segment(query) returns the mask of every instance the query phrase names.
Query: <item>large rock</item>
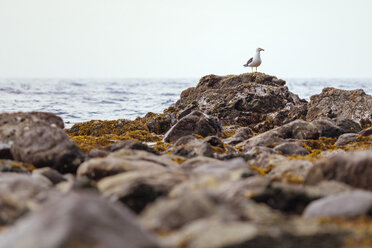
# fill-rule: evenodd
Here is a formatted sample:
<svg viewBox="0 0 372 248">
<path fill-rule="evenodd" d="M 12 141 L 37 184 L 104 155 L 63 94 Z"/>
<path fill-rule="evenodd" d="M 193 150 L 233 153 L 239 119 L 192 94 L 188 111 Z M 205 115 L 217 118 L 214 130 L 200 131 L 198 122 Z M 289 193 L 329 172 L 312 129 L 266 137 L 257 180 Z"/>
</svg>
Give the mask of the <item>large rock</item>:
<svg viewBox="0 0 372 248">
<path fill-rule="evenodd" d="M 305 182 L 309 184 L 314 184 L 319 182 L 323 180 L 335 180 L 340 181 L 346 183 L 355 187 L 367 189 L 372 190 L 372 150 L 364 150 L 366 151 L 349 152 L 344 154 L 336 155 L 318 162 L 311 168 L 306 177 Z"/>
<path fill-rule="evenodd" d="M 172 170 L 164 171 L 153 171 L 134 171 L 120 174 L 104 178 L 98 182 L 98 189 L 104 195 L 114 200 L 119 200 L 128 206 L 132 210 L 137 213 L 140 213 L 146 206 L 154 201 L 159 197 L 166 196 L 173 187 L 186 179 L 185 173 Z"/>
<path fill-rule="evenodd" d="M 222 128 L 217 119 L 209 116 L 199 111 L 193 111 L 193 112 L 180 119 L 164 136 L 164 141 L 169 142 L 175 142 L 180 138 L 187 135 L 198 134 L 204 137 L 217 135 L 218 137 L 221 133 Z"/>
<path fill-rule="evenodd" d="M 92 179 L 97 180 L 109 176 L 124 172 L 131 171 L 139 170 L 144 171 L 152 170 L 163 171 L 170 167 L 177 167 L 178 164 L 165 155 L 161 156 L 158 156 L 148 152 L 143 151 L 124 149 L 122 149 L 116 152 L 115 152 L 104 158 L 96 158 L 86 161 L 82 164 L 80 166 L 77 172 L 78 176 L 86 176 Z"/>
<path fill-rule="evenodd" d="M 44 112 L 20 112 L 16 113 L 4 113 L 0 114 L 0 141 L 7 143 L 14 140 L 15 136 L 26 126 L 37 125 L 41 124 L 48 125 L 62 129 L 64 128 L 64 124 L 62 119 L 56 115 L 52 113 Z"/>
<path fill-rule="evenodd" d="M 363 127 L 371 125 L 372 113 L 372 96 L 368 95 L 361 89 L 355 90 L 344 90 L 332 88 L 324 88 L 320 94 L 311 96 L 306 117 L 307 121 L 312 121 L 322 116 L 334 118 L 338 121 L 345 119 L 350 119 L 358 123 Z"/>
<path fill-rule="evenodd" d="M 367 191 L 355 190 L 357 191 L 346 192 L 334 195 L 329 196 L 312 202 L 305 210 L 303 214 L 306 217 L 341 217 L 345 218 L 356 217 L 363 215 L 372 214 L 372 193 Z"/>
<path fill-rule="evenodd" d="M 317 128 L 314 124 L 301 120 L 296 120 L 294 121 L 279 127 L 273 129 L 253 137 L 249 139 L 242 144 L 245 148 L 249 149 L 255 146 L 264 146 L 273 147 L 279 144 L 284 143 L 286 139 L 316 139 L 320 136 Z"/>
<path fill-rule="evenodd" d="M 0 247 L 15 248 L 53 248 L 76 247 L 102 247 L 119 248 L 126 247 L 130 248 L 147 247 L 159 247 L 155 239 L 141 228 L 130 211 L 121 206 L 110 203 L 97 195 L 92 193 L 70 193 L 61 198 L 52 200 L 44 205 L 40 210 L 33 213 L 20 221 L 14 226 L 5 231 L 0 234 Z"/>
<path fill-rule="evenodd" d="M 62 129 L 43 124 L 36 124 L 24 127 L 15 137 L 14 143 L 11 149 L 12 154 L 15 160 L 31 163 L 37 167 L 42 167 L 49 166 L 57 170 L 62 173 L 76 172 L 77 168 L 84 160 L 84 154 L 76 144 L 72 142 L 65 132 Z"/>
<path fill-rule="evenodd" d="M 255 127 L 256 131 L 265 131 L 289 121 L 306 116 L 306 101 L 302 100 L 296 95 L 290 92 L 286 86 L 284 81 L 272 76 L 261 73 L 246 73 L 239 75 L 222 76 L 210 75 L 201 78 L 197 86 L 184 90 L 181 94 L 180 100 L 173 106 L 171 111 L 175 112 L 182 116 L 193 110 L 198 110 L 210 115 L 217 117 L 224 125 L 238 125 Z M 255 126 L 261 123 L 261 125 Z"/>
<path fill-rule="evenodd" d="M 16 173 L 8 173 L 2 172 L 0 175 L 0 225 L 9 224 L 14 222 L 18 218 L 28 212 L 32 206 L 36 204 L 39 200 L 44 198 L 39 196 L 46 195 L 51 186 L 51 182 L 46 179 L 42 177 L 32 176 L 24 174 Z M 1 247 L 9 247 L 7 246 L 0 246 Z"/>
</svg>

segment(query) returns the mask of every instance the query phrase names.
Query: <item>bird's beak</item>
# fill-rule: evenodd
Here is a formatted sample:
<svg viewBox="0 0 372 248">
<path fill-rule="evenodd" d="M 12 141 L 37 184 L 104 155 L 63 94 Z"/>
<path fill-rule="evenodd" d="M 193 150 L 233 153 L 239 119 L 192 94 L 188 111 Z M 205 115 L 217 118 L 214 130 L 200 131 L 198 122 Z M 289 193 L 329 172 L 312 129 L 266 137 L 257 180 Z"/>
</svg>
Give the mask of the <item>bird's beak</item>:
<svg viewBox="0 0 372 248">
<path fill-rule="evenodd" d="M 261 51 L 264 51 L 264 49 L 261 49 Z"/>
</svg>

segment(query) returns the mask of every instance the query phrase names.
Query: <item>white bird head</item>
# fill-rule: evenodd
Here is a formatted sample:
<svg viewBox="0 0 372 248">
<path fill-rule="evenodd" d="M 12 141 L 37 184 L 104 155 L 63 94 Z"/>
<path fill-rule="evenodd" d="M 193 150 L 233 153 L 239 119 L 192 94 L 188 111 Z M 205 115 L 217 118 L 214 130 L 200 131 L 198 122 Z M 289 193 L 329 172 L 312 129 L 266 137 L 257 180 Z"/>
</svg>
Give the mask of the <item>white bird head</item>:
<svg viewBox="0 0 372 248">
<path fill-rule="evenodd" d="M 260 52 L 265 50 L 261 48 L 257 48 L 256 51 L 256 52 Z"/>
</svg>

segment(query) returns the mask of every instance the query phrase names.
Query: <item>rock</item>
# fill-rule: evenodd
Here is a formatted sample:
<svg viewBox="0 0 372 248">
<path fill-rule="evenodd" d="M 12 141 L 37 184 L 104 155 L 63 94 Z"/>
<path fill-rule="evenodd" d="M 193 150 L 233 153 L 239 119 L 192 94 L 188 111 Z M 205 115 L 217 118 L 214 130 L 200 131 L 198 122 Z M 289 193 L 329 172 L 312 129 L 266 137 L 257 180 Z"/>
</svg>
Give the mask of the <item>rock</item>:
<svg viewBox="0 0 372 248">
<path fill-rule="evenodd" d="M 127 140 L 122 142 L 118 142 L 111 145 L 103 148 L 104 150 L 108 150 L 110 152 L 115 152 L 121 149 L 125 149 L 140 150 L 146 151 L 154 154 L 158 154 L 158 152 L 144 143 L 143 142 L 131 139 L 132 140 Z"/>
<path fill-rule="evenodd" d="M 310 184 L 314 184 L 319 182 L 323 180 L 335 180 L 343 182 L 356 187 L 365 189 L 372 190 L 372 150 L 364 150 L 366 151 L 349 152 L 344 154 L 336 155 L 332 157 L 318 161 L 314 165 L 309 171 L 305 180 L 305 183 Z"/>
<path fill-rule="evenodd" d="M 67 181 L 67 179 L 57 171 L 49 167 L 45 167 L 45 168 L 36 169 L 32 171 L 32 174 L 41 175 L 47 178 L 55 185 L 61 182 L 66 181 Z"/>
<path fill-rule="evenodd" d="M 11 153 L 11 147 L 13 142 L 5 143 L 1 143 L 0 141 L 0 159 L 6 159 L 13 160 L 13 157 Z"/>
<path fill-rule="evenodd" d="M 370 128 L 365 129 L 358 133 L 360 134 L 358 135 L 365 136 L 363 137 L 368 136 L 372 135 L 372 127 Z"/>
<path fill-rule="evenodd" d="M 319 135 L 322 137 L 337 137 L 342 134 L 342 132 L 341 128 L 334 123 L 331 119 L 323 117 L 320 118 L 315 120 L 310 123 L 312 123 L 317 127 L 319 131 Z"/>
<path fill-rule="evenodd" d="M 33 164 L 37 167 L 42 167 L 49 166 L 57 170 L 62 173 L 75 172 L 77 168 L 84 160 L 84 155 L 80 149 L 73 143 L 62 129 L 40 124 L 26 127 L 16 135 L 14 143 L 11 150 L 13 156 L 16 160 Z"/>
<path fill-rule="evenodd" d="M 329 196 L 312 202 L 305 210 L 303 214 L 306 217 L 339 217 L 346 218 L 357 217 L 363 215 L 372 214 L 372 193 L 367 191 L 355 190 L 356 191 L 346 192 Z"/>
<path fill-rule="evenodd" d="M 94 180 L 98 180 L 104 177 L 113 175 L 124 172 L 136 170 L 143 170 L 141 171 L 152 170 L 165 171 L 166 168 L 171 167 L 178 167 L 177 163 L 176 163 L 166 156 L 158 156 L 148 152 L 135 150 L 122 149 L 118 151 L 113 153 L 108 156 L 104 158 L 97 158 L 89 160 L 81 164 L 77 172 L 77 175 L 82 176 L 86 176 Z"/>
<path fill-rule="evenodd" d="M 310 154 L 310 152 L 301 146 L 298 145 L 292 142 L 287 142 L 289 143 L 284 143 L 279 145 L 274 148 L 275 151 L 286 155 L 306 155 Z"/>
<path fill-rule="evenodd" d="M 239 128 L 233 136 L 225 140 L 225 143 L 228 144 L 234 145 L 244 141 L 254 136 L 254 134 L 251 128 L 247 127 L 241 127 L 243 128 Z"/>
<path fill-rule="evenodd" d="M 313 124 L 302 120 L 297 120 L 292 122 L 291 122 L 282 126 L 263 133 L 253 137 L 248 140 L 242 144 L 246 150 L 251 148 L 255 146 L 264 146 L 273 147 L 284 142 L 287 139 L 318 139 L 319 135 L 317 127 Z"/>
<path fill-rule="evenodd" d="M 337 89 L 329 87 L 330 88 L 324 88 L 320 94 L 311 96 L 310 98 L 310 102 L 308 106 L 308 111 L 306 116 L 306 120 L 312 121 L 322 116 L 334 118 L 338 121 L 349 119 L 354 121 L 358 123 L 363 127 L 371 123 L 372 105 L 372 96 L 366 94 L 362 89 L 354 90 L 345 90 Z"/>
<path fill-rule="evenodd" d="M 43 199 L 43 195 L 47 194 L 50 188 L 51 184 L 47 179 L 32 176 L 24 174 L 16 173 L 10 173 L 0 172 L 0 226 L 13 223 L 16 219 L 28 212 L 32 206 L 39 203 Z M 7 247 L 9 246 L 4 246 L 0 245 L 0 247 Z"/>
<path fill-rule="evenodd" d="M 175 142 L 180 138 L 187 135 L 197 134 L 204 137 L 211 136 L 215 135 L 220 136 L 222 128 L 217 119 L 209 116 L 199 111 L 193 111 L 193 112 L 180 119 L 164 136 L 164 141 L 169 142 Z"/>
<path fill-rule="evenodd" d="M 296 95 L 290 92 L 286 86 L 284 81 L 272 76 L 261 73 L 246 73 L 239 75 L 231 75 L 223 77 L 214 75 L 210 75 L 202 77 L 197 86 L 184 90 L 181 94 L 181 98 L 172 107 L 172 112 L 182 116 L 183 114 L 193 110 L 198 110 L 218 118 L 223 125 L 235 125 L 257 127 L 255 131 L 263 132 L 287 122 L 306 116 L 306 101 L 301 99 Z"/>
<path fill-rule="evenodd" d="M 176 119 L 175 115 L 170 113 L 166 113 L 158 116 L 153 119 L 148 121 L 147 124 L 147 126 L 150 132 L 153 132 L 157 134 L 165 134 L 171 127 L 171 126 L 175 124 L 177 120 Z"/>
<path fill-rule="evenodd" d="M 155 201 L 159 197 L 166 196 L 173 187 L 186 179 L 186 176 L 180 171 L 169 170 L 167 171 L 134 171 L 107 177 L 99 181 L 97 186 L 100 192 L 104 195 L 114 200 L 119 200 L 136 213 L 140 213 L 147 205 Z"/>
<path fill-rule="evenodd" d="M 185 145 L 187 144 L 195 141 L 199 139 L 193 135 L 187 135 L 185 136 L 184 136 L 178 139 L 174 144 L 174 146 L 180 146 Z"/>
<path fill-rule="evenodd" d="M 176 146 L 168 150 L 167 152 L 172 153 L 172 154 L 185 157 L 190 158 L 198 156 L 214 157 L 215 151 L 207 141 L 196 139 L 192 141 L 191 141 L 184 145 L 178 146 Z"/>
<path fill-rule="evenodd" d="M 20 112 L 16 113 L 0 113 L 0 141 L 7 143 L 14 140 L 15 135 L 22 129 L 27 126 L 37 124 L 43 124 L 55 127 L 62 129 L 64 128 L 64 124 L 62 119 L 56 115 L 52 113 L 44 112 Z"/>
<path fill-rule="evenodd" d="M 337 122 L 337 126 L 340 128 L 342 133 L 358 133 L 363 130 L 362 129 L 360 125 L 356 122 L 352 120 L 348 119 L 342 119 Z"/>
<path fill-rule="evenodd" d="M 74 247 L 101 247 L 120 248 L 124 246 L 129 248 L 148 247 L 160 247 L 155 238 L 141 228 L 132 214 L 126 209 L 116 204 L 109 203 L 97 195 L 92 193 L 70 193 L 61 198 L 52 200 L 44 205 L 40 210 L 33 213 L 24 218 L 14 226 L 1 233 L 0 238 L 0 246 L 11 248 L 51 248 Z M 18 236 L 22 232 L 22 239 Z"/>
<path fill-rule="evenodd" d="M 203 248 L 212 248 L 229 247 L 233 248 L 248 247 L 289 247 L 314 248 L 343 247 L 343 242 L 342 238 L 345 237 L 345 232 L 329 228 L 310 220 L 295 219 L 286 223 L 282 221 L 275 223 L 270 222 L 262 225 L 255 225 L 249 222 L 239 221 L 226 221 L 217 217 L 212 217 L 192 222 L 179 231 L 167 237 L 168 247 Z"/>
<path fill-rule="evenodd" d="M 359 139 L 357 134 L 353 133 L 346 133 L 340 136 L 339 137 L 335 143 L 336 146 L 342 146 L 347 144 L 351 142 L 357 142 Z"/>
<path fill-rule="evenodd" d="M 187 172 L 189 172 L 198 167 L 204 164 L 214 163 L 218 163 L 221 162 L 217 159 L 212 158 L 208 157 L 201 156 L 197 156 L 188 160 L 181 165 L 181 168 Z"/>
<path fill-rule="evenodd" d="M 211 175 L 225 175 L 235 170 L 240 170 L 249 171 L 249 169 L 244 159 L 240 158 L 236 158 L 231 160 L 226 161 L 222 161 L 207 163 L 200 165 L 192 170 L 195 173 L 199 173 Z M 182 167 L 185 168 L 185 166 Z"/>
</svg>

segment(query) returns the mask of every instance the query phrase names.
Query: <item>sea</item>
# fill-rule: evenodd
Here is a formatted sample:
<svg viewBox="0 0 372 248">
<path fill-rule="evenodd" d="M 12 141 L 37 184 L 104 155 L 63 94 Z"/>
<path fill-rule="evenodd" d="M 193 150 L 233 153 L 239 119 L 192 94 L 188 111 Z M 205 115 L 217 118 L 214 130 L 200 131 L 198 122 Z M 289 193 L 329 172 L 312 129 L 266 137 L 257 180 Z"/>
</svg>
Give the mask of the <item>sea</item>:
<svg viewBox="0 0 372 248">
<path fill-rule="evenodd" d="M 189 87 L 196 86 L 198 82 L 198 78 L 175 78 L 171 79 L 159 78 L 94 79 L 18 79 L 0 79 L 0 112 L 39 111 L 52 112 L 62 117 L 67 128 L 71 127 L 73 124 L 91 120 L 101 120 L 134 119 L 149 112 L 160 113 L 178 100 L 181 92 Z M 319 94 L 324 87 L 333 87 L 343 89 L 362 89 L 368 94 L 372 95 L 372 79 L 346 79 L 288 78 L 285 83 L 292 92 L 307 100 L 314 94 Z"/>
</svg>

